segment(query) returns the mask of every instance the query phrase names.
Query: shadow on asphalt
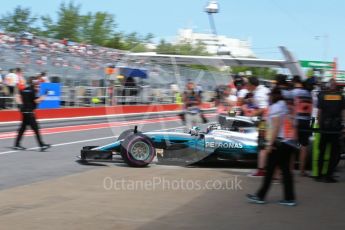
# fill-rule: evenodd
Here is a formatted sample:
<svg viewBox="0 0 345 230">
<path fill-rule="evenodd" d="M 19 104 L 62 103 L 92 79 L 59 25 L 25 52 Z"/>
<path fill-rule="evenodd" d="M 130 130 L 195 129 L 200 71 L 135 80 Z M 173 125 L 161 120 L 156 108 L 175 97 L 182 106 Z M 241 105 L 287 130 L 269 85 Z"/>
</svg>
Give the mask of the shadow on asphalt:
<svg viewBox="0 0 345 230">
<path fill-rule="evenodd" d="M 83 160 L 78 160 L 74 161 L 81 165 L 86 166 L 96 166 L 109 167 L 108 165 L 99 163 L 85 161 Z"/>
</svg>

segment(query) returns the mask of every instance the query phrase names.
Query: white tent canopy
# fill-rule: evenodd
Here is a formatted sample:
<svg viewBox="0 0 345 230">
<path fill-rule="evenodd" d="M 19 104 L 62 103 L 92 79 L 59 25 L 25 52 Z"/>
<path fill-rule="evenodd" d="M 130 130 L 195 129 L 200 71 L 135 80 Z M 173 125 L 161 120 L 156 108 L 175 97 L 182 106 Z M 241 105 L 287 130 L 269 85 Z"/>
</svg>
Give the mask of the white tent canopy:
<svg viewBox="0 0 345 230">
<path fill-rule="evenodd" d="M 279 47 L 282 53 L 286 60 L 257 59 L 255 58 L 239 58 L 220 56 L 198 56 L 176 55 L 169 55 L 150 53 L 133 53 L 127 54 L 127 58 L 131 60 L 142 61 L 147 61 L 156 63 L 161 64 L 186 65 L 194 65 L 217 66 L 237 66 L 260 67 L 281 68 L 285 68 L 289 69 L 292 75 L 299 75 L 305 77 L 299 63 L 294 57 L 291 52 L 284 47 Z"/>
</svg>

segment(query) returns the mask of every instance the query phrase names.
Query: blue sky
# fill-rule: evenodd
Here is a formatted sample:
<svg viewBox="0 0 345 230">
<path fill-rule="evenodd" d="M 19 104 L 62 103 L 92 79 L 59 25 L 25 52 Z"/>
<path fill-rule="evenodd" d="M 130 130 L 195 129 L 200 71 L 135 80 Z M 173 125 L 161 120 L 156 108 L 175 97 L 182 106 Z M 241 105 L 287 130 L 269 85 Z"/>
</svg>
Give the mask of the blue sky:
<svg viewBox="0 0 345 230">
<path fill-rule="evenodd" d="M 274 58 L 282 58 L 276 46 L 285 45 L 294 53 L 297 58 L 307 60 L 325 60 L 332 61 L 334 57 L 338 57 L 340 68 L 345 69 L 345 12 L 345 1 L 338 0 L 231 0 L 219 0 L 220 8 L 220 13 L 215 16 L 216 25 L 219 34 L 244 39 L 251 38 L 253 50 L 259 57 Z M 129 32 L 136 31 L 142 34 L 151 32 L 158 38 L 173 38 L 179 28 L 191 27 L 200 32 L 209 32 L 208 16 L 202 11 L 208 0 L 103 0 L 74 0 L 82 5 L 82 12 L 95 11 L 106 11 L 115 15 L 120 31 Z M 30 7 L 34 13 L 55 15 L 61 0 L 49 0 L 49 4 L 41 0 L 1 0 L 0 14 L 10 11 L 17 5 Z"/>
</svg>

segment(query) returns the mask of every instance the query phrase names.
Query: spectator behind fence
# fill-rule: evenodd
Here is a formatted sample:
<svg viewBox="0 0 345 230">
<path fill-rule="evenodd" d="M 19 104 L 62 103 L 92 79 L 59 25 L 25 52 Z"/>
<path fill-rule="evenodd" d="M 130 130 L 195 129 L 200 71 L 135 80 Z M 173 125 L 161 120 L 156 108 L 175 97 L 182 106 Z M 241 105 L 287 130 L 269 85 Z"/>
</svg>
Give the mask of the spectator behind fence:
<svg viewBox="0 0 345 230">
<path fill-rule="evenodd" d="M 33 36 L 29 43 L 27 38 L 23 38 L 17 34 L 9 33 L 0 34 L 0 46 L 5 49 L 11 50 L 19 56 L 18 62 L 24 64 L 51 65 L 58 68 L 60 66 L 73 68 L 75 70 L 81 70 L 85 67 L 94 70 L 98 70 L 104 67 L 104 63 L 112 62 L 119 58 L 124 53 L 118 50 L 109 48 L 83 44 L 69 41 L 66 39 L 66 46 L 59 41 L 52 39 L 40 38 Z M 80 65 L 82 64 L 86 65 L 84 67 Z"/>
<path fill-rule="evenodd" d="M 15 70 L 14 69 L 10 69 L 8 74 L 5 77 L 5 85 L 8 87 L 10 96 L 13 96 L 15 91 L 15 89 L 18 83 L 19 82 L 18 77 L 15 73 Z"/>
<path fill-rule="evenodd" d="M 4 77 L 2 68 L 0 68 L 0 109 L 6 109 L 6 101 L 4 97 L 6 96 L 5 89 L 6 91 L 6 87 L 4 83 Z"/>
<path fill-rule="evenodd" d="M 26 81 L 24 77 L 23 72 L 21 68 L 16 68 L 15 72 L 17 76 L 18 80 L 17 86 L 19 91 L 21 91 L 25 89 L 26 87 Z"/>
<path fill-rule="evenodd" d="M 124 100 L 125 104 L 127 100 L 126 96 L 127 98 L 129 95 L 132 99 L 133 96 L 137 96 L 138 91 L 136 82 L 134 78 L 132 77 L 126 77 L 124 84 L 124 88 L 122 94 L 123 97 L 125 97 Z M 134 104 L 135 102 L 134 100 L 130 100 L 129 103 L 130 104 Z"/>
<path fill-rule="evenodd" d="M 4 69 L 0 68 L 0 83 L 3 83 L 4 81 L 4 75 L 3 70 Z"/>
<path fill-rule="evenodd" d="M 40 72 L 42 73 L 38 73 L 37 76 L 37 81 L 40 83 L 48 83 L 49 81 L 48 77 L 46 76 L 46 72 Z"/>
<path fill-rule="evenodd" d="M 185 106 L 184 111 L 185 109 L 185 120 L 187 128 L 191 128 L 201 123 L 202 121 L 200 114 L 201 98 L 199 94 L 195 91 L 195 85 L 192 81 L 188 81 L 186 87 L 185 92 L 184 90 L 183 101 Z"/>
</svg>

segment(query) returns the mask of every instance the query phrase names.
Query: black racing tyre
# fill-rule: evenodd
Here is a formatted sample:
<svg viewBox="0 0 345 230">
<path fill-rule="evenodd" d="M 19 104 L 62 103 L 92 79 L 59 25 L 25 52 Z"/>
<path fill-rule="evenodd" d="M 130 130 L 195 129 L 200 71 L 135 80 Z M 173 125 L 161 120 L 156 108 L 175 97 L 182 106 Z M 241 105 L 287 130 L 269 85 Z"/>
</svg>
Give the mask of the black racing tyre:
<svg viewBox="0 0 345 230">
<path fill-rule="evenodd" d="M 121 155 L 123 159 L 129 166 L 134 167 L 144 167 L 150 164 L 153 160 L 156 154 L 156 151 L 150 138 L 140 133 L 136 133 L 136 134 L 129 135 L 121 144 Z"/>
</svg>

